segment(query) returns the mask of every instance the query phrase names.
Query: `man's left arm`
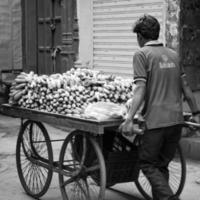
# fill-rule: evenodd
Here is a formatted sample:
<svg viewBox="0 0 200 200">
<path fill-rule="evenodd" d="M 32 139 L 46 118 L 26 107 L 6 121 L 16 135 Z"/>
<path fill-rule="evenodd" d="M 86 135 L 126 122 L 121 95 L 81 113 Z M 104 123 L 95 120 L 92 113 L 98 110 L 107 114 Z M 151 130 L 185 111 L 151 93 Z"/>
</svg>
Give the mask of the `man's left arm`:
<svg viewBox="0 0 200 200">
<path fill-rule="evenodd" d="M 133 130 L 133 120 L 134 116 L 141 105 L 144 99 L 145 94 L 146 90 L 147 72 L 147 68 L 146 57 L 143 51 L 139 50 L 137 51 L 136 51 L 133 57 L 133 61 L 134 77 L 134 82 L 136 86 L 133 92 L 133 96 L 129 111 L 128 112 L 126 120 L 121 124 L 120 128 L 119 128 L 121 132 L 129 134 L 129 135 L 132 134 Z"/>
</svg>

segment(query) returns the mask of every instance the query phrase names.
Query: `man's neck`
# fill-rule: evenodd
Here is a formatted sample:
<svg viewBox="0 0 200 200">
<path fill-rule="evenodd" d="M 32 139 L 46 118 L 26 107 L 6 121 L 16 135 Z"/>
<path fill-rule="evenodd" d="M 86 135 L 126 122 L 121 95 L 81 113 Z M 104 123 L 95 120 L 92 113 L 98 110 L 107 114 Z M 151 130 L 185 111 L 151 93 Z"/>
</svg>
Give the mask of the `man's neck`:
<svg viewBox="0 0 200 200">
<path fill-rule="evenodd" d="M 141 47 L 144 47 L 148 42 L 153 41 L 148 39 L 143 39 Z"/>
<path fill-rule="evenodd" d="M 144 46 L 151 45 L 157 45 L 162 43 L 157 40 L 147 40 L 149 41 L 145 43 Z"/>
</svg>

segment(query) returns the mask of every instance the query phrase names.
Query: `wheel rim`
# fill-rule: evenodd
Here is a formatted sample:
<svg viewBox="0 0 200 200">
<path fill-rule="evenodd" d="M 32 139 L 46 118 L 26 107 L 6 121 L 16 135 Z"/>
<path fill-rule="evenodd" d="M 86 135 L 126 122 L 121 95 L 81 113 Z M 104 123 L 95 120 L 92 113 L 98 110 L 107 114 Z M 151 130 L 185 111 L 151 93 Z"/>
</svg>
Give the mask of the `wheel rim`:
<svg viewBox="0 0 200 200">
<path fill-rule="evenodd" d="M 59 175 L 59 179 L 60 187 L 63 199 L 70 200 L 103 200 L 105 193 L 105 186 L 106 182 L 105 177 L 105 166 L 104 162 L 103 157 L 97 144 L 94 140 L 89 138 L 85 136 L 80 132 L 75 131 L 71 134 L 65 141 L 62 148 L 60 156 L 60 167 L 65 173 L 65 175 Z M 78 145 L 76 142 L 76 138 L 82 137 L 81 141 Z M 92 151 L 92 155 L 90 154 Z M 96 181 L 94 180 L 96 177 Z"/>
<path fill-rule="evenodd" d="M 52 175 L 51 171 L 43 167 L 38 165 L 31 162 L 32 159 L 37 159 L 44 158 L 44 160 L 49 160 L 49 162 L 53 162 L 52 154 L 52 150 L 48 135 L 45 128 L 39 123 L 33 123 L 29 121 L 24 123 L 19 135 L 17 145 L 17 150 L 16 154 L 17 162 L 17 168 L 19 176 L 21 182 L 23 187 L 28 194 L 36 198 L 37 198 L 45 194 L 48 188 L 51 181 Z"/>
<path fill-rule="evenodd" d="M 186 171 L 185 161 L 181 150 L 179 145 L 175 158 L 170 162 L 169 167 L 169 183 L 170 187 L 175 195 L 179 196 L 183 189 L 185 181 L 185 177 Z M 144 197 L 148 200 L 152 200 L 152 197 L 151 186 L 149 182 L 140 169 L 140 171 L 139 176 L 137 181 L 135 182 L 138 189 Z"/>
</svg>

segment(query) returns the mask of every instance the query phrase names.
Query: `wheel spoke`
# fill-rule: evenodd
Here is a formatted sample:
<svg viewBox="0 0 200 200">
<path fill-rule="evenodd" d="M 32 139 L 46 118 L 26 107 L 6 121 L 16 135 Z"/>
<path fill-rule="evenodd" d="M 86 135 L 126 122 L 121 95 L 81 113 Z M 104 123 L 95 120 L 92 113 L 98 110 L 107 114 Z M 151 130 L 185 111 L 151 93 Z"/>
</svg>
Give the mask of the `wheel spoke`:
<svg viewBox="0 0 200 200">
<path fill-rule="evenodd" d="M 43 187 L 43 183 L 40 175 L 40 168 L 36 169 L 38 170 L 37 177 L 38 175 L 38 181 L 39 179 L 38 184 L 40 184 L 40 187 L 38 188 L 42 188 Z M 39 190 L 38 189 L 38 191 L 39 191 Z"/>
<path fill-rule="evenodd" d="M 22 166 L 22 171 L 25 172 L 27 168 L 28 170 L 29 167 L 32 163 L 28 161 L 27 160 L 25 165 L 25 161 L 23 165 L 22 163 L 23 168 Z"/>
<path fill-rule="evenodd" d="M 25 178 L 25 180 L 27 183 L 31 172 L 32 165 L 32 163 L 28 169 L 28 171 L 24 178 Z"/>
<path fill-rule="evenodd" d="M 34 165 L 33 176 L 33 187 L 34 193 L 36 193 L 37 187 L 36 174 L 35 166 Z"/>
<path fill-rule="evenodd" d="M 41 190 L 41 186 L 43 186 L 41 179 L 40 173 L 41 174 L 39 169 L 40 169 L 38 166 L 36 172 L 37 176 L 36 174 L 37 180 L 37 184 L 38 188 L 37 186 L 38 190 L 39 192 Z"/>
<path fill-rule="evenodd" d="M 28 154 L 26 153 L 28 149 L 29 151 L 30 149 L 30 140 L 29 142 L 28 138 L 24 137 L 22 141 L 22 143 L 23 149 L 25 154 Z"/>
<path fill-rule="evenodd" d="M 30 174 L 28 186 L 29 184 L 32 191 L 33 189 L 33 171 L 34 165 L 32 165 Z M 33 192 L 34 192 L 34 191 L 33 190 Z"/>
<path fill-rule="evenodd" d="M 85 171 L 86 171 L 86 173 L 94 172 L 95 171 L 100 170 L 100 166 L 99 165 L 95 165 L 95 166 L 88 167 Z"/>
<path fill-rule="evenodd" d="M 63 187 L 64 187 L 69 184 L 73 182 L 74 181 L 74 177 L 69 178 L 68 180 L 64 181 L 62 185 L 60 186 Z"/>
<path fill-rule="evenodd" d="M 76 163 L 72 160 L 65 160 L 63 165 L 62 164 L 62 169 L 66 170 L 64 171 L 74 172 L 75 171 L 74 168 L 77 168 L 78 170 L 78 165 L 80 169 L 80 164 L 78 163 Z M 70 161 L 70 164 L 65 164 L 65 163 L 69 163 Z M 71 163 L 72 162 L 74 163 Z"/>
<path fill-rule="evenodd" d="M 47 177 L 44 174 L 43 172 L 42 169 L 44 170 L 44 171 L 46 172 L 46 174 L 48 174 L 48 172 L 47 171 L 45 171 L 47 169 L 43 168 L 41 169 L 41 167 L 38 167 L 38 170 L 39 171 L 41 176 L 40 176 L 40 179 L 42 183 L 42 180 L 43 180 L 44 183 L 46 181 Z M 43 178 L 43 179 L 42 179 Z"/>
<path fill-rule="evenodd" d="M 87 199 L 88 196 L 87 193 L 83 187 L 83 185 L 78 181 L 76 181 L 77 184 Z M 88 192 L 88 187 L 87 190 Z M 82 179 L 81 181 L 83 181 Z M 87 200 L 89 200 L 88 198 Z"/>
<path fill-rule="evenodd" d="M 86 178 L 85 183 L 87 188 L 87 192 L 88 196 L 87 195 L 88 200 L 91 200 L 92 199 L 90 194 L 91 194 L 88 183 L 87 179 Z M 97 192 L 97 191 L 96 190 L 96 192 Z"/>
</svg>

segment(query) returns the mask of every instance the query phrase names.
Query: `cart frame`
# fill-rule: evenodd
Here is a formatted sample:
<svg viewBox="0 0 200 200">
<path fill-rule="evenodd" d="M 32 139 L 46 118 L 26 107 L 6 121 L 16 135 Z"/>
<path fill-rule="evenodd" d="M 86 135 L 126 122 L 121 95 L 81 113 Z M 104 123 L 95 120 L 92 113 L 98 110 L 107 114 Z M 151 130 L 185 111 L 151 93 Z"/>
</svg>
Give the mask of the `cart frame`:
<svg viewBox="0 0 200 200">
<path fill-rule="evenodd" d="M 106 178 L 112 169 L 107 169 L 109 165 L 105 160 L 111 158 L 105 158 L 103 146 L 103 136 L 107 128 L 117 127 L 122 123 L 122 119 L 116 119 L 98 122 L 98 121 L 91 119 L 86 119 L 62 115 L 23 108 L 6 104 L 0 106 L 1 113 L 14 117 L 21 118 L 22 120 L 21 126 L 17 142 L 16 154 L 17 168 L 20 180 L 23 187 L 28 194 L 34 198 L 38 198 L 46 193 L 51 182 L 52 173 L 56 171 L 59 175 L 59 182 L 62 196 L 64 200 L 68 200 L 73 199 L 66 188 L 73 182 L 76 182 L 80 190 L 86 198 L 80 197 L 80 199 L 103 200 L 105 195 L 105 189 L 110 186 L 107 182 Z M 64 141 L 61 149 L 59 161 L 53 161 L 53 153 L 51 143 L 57 140 L 51 140 L 45 127 L 41 122 L 76 129 L 76 130 L 69 134 L 61 141 Z M 34 184 L 31 187 L 27 184 L 24 170 L 22 164 L 23 162 L 21 154 L 22 152 L 28 163 L 35 167 L 39 166 L 37 171 L 41 171 L 43 170 L 46 175 L 42 188 L 39 192 Z M 128 171 L 136 171 L 126 176 L 131 178 L 125 181 L 123 180 L 119 182 L 135 182 L 137 187 L 143 196 L 148 200 L 152 199 L 151 194 L 149 194 L 149 188 L 142 188 L 141 184 L 139 180 L 141 176 L 141 172 L 139 173 L 138 163 L 132 163 L 137 160 L 137 157 L 131 160 L 128 157 L 129 163 L 128 169 L 136 168 Z M 185 176 L 186 172 L 185 161 L 179 146 L 178 153 L 180 160 L 180 182 L 175 191 L 179 196 L 183 189 L 185 181 Z M 96 187 L 99 187 L 96 198 L 86 195 L 89 190 L 89 185 L 87 182 L 88 173 L 95 181 Z M 44 150 L 38 150 L 41 146 L 41 136 L 47 152 L 45 159 L 39 154 Z M 73 150 L 72 155 L 67 161 L 70 164 L 64 164 L 66 161 L 65 157 L 69 147 Z M 42 134 L 42 136 L 36 135 L 34 140 L 34 134 L 33 127 L 36 126 Z M 75 137 L 81 138 L 81 143 L 75 144 Z M 24 136 L 31 138 L 24 142 Z M 75 146 L 81 146 L 81 149 L 73 149 Z M 115 168 L 112 159 L 110 167 Z M 93 164 L 91 160 L 95 160 L 98 164 Z M 135 147 L 135 145 L 130 144 L 130 148 Z M 64 177 L 69 177 L 68 180 L 64 180 Z M 37 181 L 42 182 L 39 177 Z M 126 153 L 130 158 L 133 154 L 129 155 Z M 29 144 L 30 149 L 26 148 Z M 118 182 L 114 181 L 111 185 Z M 88 152 L 94 152 L 92 155 Z M 119 153 L 115 155 L 122 154 L 119 151 Z M 123 158 L 125 154 L 123 154 L 121 158 Z M 28 178 L 32 180 L 36 178 Z M 78 200 L 78 196 L 74 198 Z M 27 136 L 25 135 L 27 130 Z M 127 160 L 124 161 L 126 164 Z M 70 185 L 69 188 L 73 186 Z"/>
</svg>

